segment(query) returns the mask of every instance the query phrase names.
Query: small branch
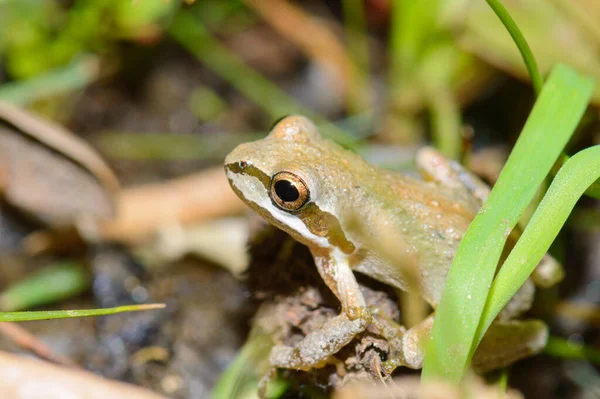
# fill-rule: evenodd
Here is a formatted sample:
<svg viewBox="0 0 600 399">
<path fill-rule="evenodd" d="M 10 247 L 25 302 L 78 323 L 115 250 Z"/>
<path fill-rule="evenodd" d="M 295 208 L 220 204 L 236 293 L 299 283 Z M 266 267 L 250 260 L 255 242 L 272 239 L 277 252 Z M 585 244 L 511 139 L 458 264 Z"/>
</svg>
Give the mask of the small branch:
<svg viewBox="0 0 600 399">
<path fill-rule="evenodd" d="M 35 354 L 38 357 L 63 366 L 74 367 L 78 366 L 70 359 L 56 353 L 39 339 L 24 328 L 15 323 L 5 322 L 0 322 L 0 332 L 14 342 L 20 347 Z"/>
</svg>

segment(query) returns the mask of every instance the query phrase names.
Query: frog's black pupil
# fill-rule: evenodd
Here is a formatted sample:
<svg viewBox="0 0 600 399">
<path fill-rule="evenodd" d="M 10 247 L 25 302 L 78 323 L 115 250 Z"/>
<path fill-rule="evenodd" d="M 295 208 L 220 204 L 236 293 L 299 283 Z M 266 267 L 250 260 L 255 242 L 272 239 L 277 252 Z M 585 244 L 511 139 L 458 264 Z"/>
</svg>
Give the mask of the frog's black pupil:
<svg viewBox="0 0 600 399">
<path fill-rule="evenodd" d="M 280 180 L 275 183 L 275 191 L 277 195 L 282 201 L 287 202 L 291 202 L 295 201 L 299 198 L 300 194 L 297 188 L 288 180 Z"/>
</svg>

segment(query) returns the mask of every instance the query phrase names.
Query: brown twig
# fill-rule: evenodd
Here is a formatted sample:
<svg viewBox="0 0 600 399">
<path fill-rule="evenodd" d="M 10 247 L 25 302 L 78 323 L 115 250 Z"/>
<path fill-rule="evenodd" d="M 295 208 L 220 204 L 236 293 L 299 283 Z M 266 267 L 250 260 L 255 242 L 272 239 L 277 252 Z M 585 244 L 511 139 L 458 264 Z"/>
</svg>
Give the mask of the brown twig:
<svg viewBox="0 0 600 399">
<path fill-rule="evenodd" d="M 16 343 L 20 347 L 35 354 L 37 356 L 41 358 L 60 365 L 71 367 L 77 367 L 77 365 L 70 359 L 55 352 L 36 337 L 24 328 L 15 323 L 5 322 L 0 322 L 0 332 Z"/>
<path fill-rule="evenodd" d="M 118 196 L 118 217 L 114 220 L 99 224 L 99 238 L 106 240 L 112 240 L 128 242 L 134 242 L 144 238 L 155 232 L 162 227 L 174 224 L 180 224 L 195 223 L 213 218 L 239 213 L 245 206 L 232 191 L 226 178 L 223 168 L 217 167 L 194 174 L 162 183 L 146 185 L 123 190 Z"/>
<path fill-rule="evenodd" d="M 61 126 L 53 122 L 28 112 L 20 108 L 5 102 L 0 102 L 0 118 L 14 126 L 22 133 L 39 141 L 58 152 L 66 155 L 71 159 L 84 167 L 96 176 L 97 179 L 102 182 L 105 188 L 111 192 L 117 191 L 119 187 L 118 179 L 99 154 L 86 142 Z"/>
<path fill-rule="evenodd" d="M 582 321 L 594 326 L 600 325 L 600 307 L 592 303 L 580 303 L 573 301 L 564 300 L 557 304 L 555 311 L 555 313 L 558 317 L 566 319 L 572 319 Z"/>
<path fill-rule="evenodd" d="M 333 76 L 337 76 L 343 85 L 343 92 L 347 95 L 353 94 L 351 88 L 346 86 L 356 81 L 357 69 L 348 56 L 343 45 L 327 26 L 298 7 L 285 0 L 244 0 L 246 4 L 258 14 L 277 31 L 294 43 L 309 57 L 325 67 Z"/>
<path fill-rule="evenodd" d="M 162 228 L 175 225 L 197 223 L 216 218 L 236 214 L 244 210 L 246 206 L 232 191 L 220 166 L 193 174 L 164 182 L 123 189 L 117 196 L 118 208 L 117 218 L 109 221 L 97 222 L 88 220 L 78 224 L 79 230 L 86 239 L 97 241 L 113 241 L 131 244 L 138 243 L 152 236 Z M 23 249 L 29 256 L 48 251 L 59 250 L 82 244 L 78 233 L 72 229 L 61 230 L 41 230 L 28 235 L 22 242 Z"/>
</svg>

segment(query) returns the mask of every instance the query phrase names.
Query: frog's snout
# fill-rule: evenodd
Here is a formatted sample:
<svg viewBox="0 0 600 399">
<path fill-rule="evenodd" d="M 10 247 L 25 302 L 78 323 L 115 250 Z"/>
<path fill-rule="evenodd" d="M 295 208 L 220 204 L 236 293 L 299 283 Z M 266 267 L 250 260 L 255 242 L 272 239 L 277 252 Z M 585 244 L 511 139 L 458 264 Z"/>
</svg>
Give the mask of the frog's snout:
<svg viewBox="0 0 600 399">
<path fill-rule="evenodd" d="M 244 171 L 247 167 L 248 166 L 248 162 L 243 160 L 234 162 L 226 163 L 225 165 L 225 169 L 228 170 L 233 170 Z"/>
<path fill-rule="evenodd" d="M 224 162 L 226 169 L 234 167 L 240 168 L 244 168 L 252 163 L 251 159 L 256 156 L 253 147 L 252 143 L 243 143 L 234 148 L 225 158 Z"/>
<path fill-rule="evenodd" d="M 226 175 L 227 173 L 229 179 L 231 179 L 230 174 L 230 173 L 239 174 L 246 174 L 248 170 L 251 163 L 245 160 L 239 160 L 237 161 L 229 162 L 225 162 L 225 167 Z"/>
</svg>

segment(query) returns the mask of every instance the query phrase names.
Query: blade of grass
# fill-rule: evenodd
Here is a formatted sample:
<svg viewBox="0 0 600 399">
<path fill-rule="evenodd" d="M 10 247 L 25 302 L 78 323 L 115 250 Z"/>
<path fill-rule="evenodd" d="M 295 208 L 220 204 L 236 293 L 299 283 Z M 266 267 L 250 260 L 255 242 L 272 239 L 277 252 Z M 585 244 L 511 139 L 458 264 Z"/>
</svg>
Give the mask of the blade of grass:
<svg viewBox="0 0 600 399">
<path fill-rule="evenodd" d="M 394 88 L 402 81 L 408 78 L 416 64 L 419 57 L 423 52 L 427 44 L 426 42 L 431 39 L 431 27 L 435 25 L 436 19 L 438 15 L 439 7 L 438 0 L 427 1 L 399 0 L 395 0 L 392 4 L 392 16 L 390 46 L 390 52 L 392 56 L 391 65 L 391 77 L 390 81 Z"/>
<path fill-rule="evenodd" d="M 517 243 L 502 266 L 492 284 L 475 338 L 475 342 L 479 342 L 487 329 L 504 306 L 523 284 L 547 251 L 566 221 L 577 201 L 591 184 L 600 176 L 600 145 L 583 150 L 571 157 L 558 172 L 546 194 Z"/>
<path fill-rule="evenodd" d="M 436 147 L 448 158 L 459 159 L 461 154 L 462 141 L 461 132 L 461 116 L 460 107 L 450 87 L 458 64 L 461 57 L 458 50 L 450 40 L 444 40 L 429 49 L 421 61 L 418 74 L 422 89 L 427 99 L 432 130 L 431 134 Z"/>
<path fill-rule="evenodd" d="M 462 377 L 466 368 L 477 329 L 496 267 L 507 237 L 515 225 L 577 126 L 592 94 L 593 83 L 566 66 L 559 65 L 553 70 L 536 103 L 519 138 L 488 199 L 470 226 L 460 244 L 449 273 L 441 300 L 437 310 L 431 338 L 427 345 L 427 355 L 424 363 L 423 378 L 444 378 L 457 383 Z"/>
<path fill-rule="evenodd" d="M 263 108 L 272 119 L 277 119 L 286 115 L 299 113 L 311 118 L 317 125 L 324 125 L 322 132 L 337 142 L 349 148 L 353 148 L 356 143 L 343 131 L 327 121 L 316 112 L 298 103 L 285 93 L 275 84 L 246 64 L 216 39 L 211 34 L 193 13 L 181 10 L 172 21 L 169 32 L 183 47 L 187 49 L 211 69 L 227 81 L 246 97 Z"/>
<path fill-rule="evenodd" d="M 562 338 L 550 336 L 544 352 L 546 354 L 564 359 L 577 359 L 586 360 L 596 364 L 600 364 L 600 351 L 582 344 L 566 340 Z"/>
<path fill-rule="evenodd" d="M 584 194 L 587 196 L 598 199 L 600 199 L 600 178 L 590 185 Z M 563 154 L 557 163 L 553 166 L 553 174 L 556 174 L 565 163 L 569 160 L 569 155 Z"/>
<path fill-rule="evenodd" d="M 499 398 L 504 398 L 507 392 L 508 386 L 508 377 L 509 373 L 507 368 L 502 368 L 501 373 L 498 383 L 497 382 Z"/>
<path fill-rule="evenodd" d="M 211 35 L 199 19 L 189 12 L 181 11 L 176 16 L 169 29 L 169 33 L 184 47 L 231 84 L 245 96 L 259 105 L 273 118 L 278 118 L 284 115 L 296 112 L 307 114 L 314 114 L 314 111 L 307 109 L 293 100 L 276 85 L 259 73 L 252 69 Z"/>
<path fill-rule="evenodd" d="M 524 36 L 506 9 L 502 4 L 500 0 L 486 0 L 488 4 L 493 10 L 508 31 L 516 45 L 522 57 L 533 85 L 536 95 L 539 95 L 543 82 L 536 60 Z M 595 198 L 600 199 L 600 179 L 590 186 L 585 195 Z M 569 158 L 564 154 L 562 164 Z"/>
<path fill-rule="evenodd" d="M 109 308 L 93 309 L 71 310 L 36 311 L 14 312 L 0 312 L 0 322 L 15 322 L 39 320 L 61 319 L 68 318 L 86 317 L 95 316 L 110 315 L 127 312 L 141 311 L 166 308 L 166 304 L 142 304 L 138 305 L 131 305 Z"/>
<path fill-rule="evenodd" d="M 61 263 L 52 265 L 10 286 L 0 294 L 0 308 L 4 311 L 16 311 L 23 310 L 73 297 L 85 291 L 89 285 L 89 276 L 85 269 L 80 265 L 72 263 Z"/>
<path fill-rule="evenodd" d="M 166 161 L 183 160 L 209 160 L 220 161 L 236 146 L 241 143 L 260 139 L 265 136 L 265 132 L 231 134 L 219 132 L 200 135 L 194 134 L 146 133 L 142 134 L 129 132 L 109 131 L 104 133 L 93 142 L 103 153 L 112 158 L 128 160 L 141 160 L 145 161 L 156 160 Z"/>
<path fill-rule="evenodd" d="M 0 86 L 0 101 L 4 101 L 18 105 L 26 105 L 40 98 L 51 96 L 82 88 L 86 86 L 96 79 L 98 72 L 98 62 L 96 58 L 91 56 L 78 59 L 65 67 L 59 68 L 33 78 L 26 80 L 7 83 Z"/>
<path fill-rule="evenodd" d="M 437 21 L 440 10 L 440 0 L 427 1 L 395 0 L 391 3 L 390 44 L 390 51 L 389 86 L 385 119 L 382 123 L 384 128 L 381 133 L 387 140 L 397 143 L 411 145 L 421 142 L 423 138 L 424 127 L 415 115 L 426 105 L 421 86 L 428 82 L 428 76 L 423 80 L 421 71 L 423 56 L 438 39 L 443 35 L 438 26 Z"/>
<path fill-rule="evenodd" d="M 433 94 L 430 98 L 431 103 L 430 108 L 433 140 L 436 147 L 447 157 L 453 159 L 459 159 L 461 154 L 461 117 L 460 108 L 451 91 L 440 87 L 431 94 Z"/>
<path fill-rule="evenodd" d="M 354 93 L 350 98 L 352 100 L 349 105 L 350 113 L 355 114 L 363 112 L 369 109 L 372 103 L 369 76 L 370 67 L 369 58 L 369 46 L 364 6 L 365 7 L 364 1 L 344 0 L 341 2 L 344 21 L 347 47 L 349 56 L 357 68 L 354 77 L 354 82 L 349 82 Z"/>
<path fill-rule="evenodd" d="M 212 399 L 227 399 L 231 398 L 250 399 L 256 398 L 260 379 L 269 371 L 269 354 L 274 344 L 271 336 L 259 328 L 254 326 L 247 341 L 238 353 L 233 361 L 221 375 L 214 388 L 212 394 Z M 287 384 L 283 380 L 275 379 L 269 382 L 267 387 L 266 398 L 277 398 L 281 396 L 287 388 Z"/>
<path fill-rule="evenodd" d="M 543 80 L 540 73 L 534 56 L 528 44 L 519 28 L 506 9 L 502 4 L 500 0 L 486 0 L 488 4 L 493 10 L 501 21 L 511 36 L 518 48 L 520 52 L 525 64 L 532 82 L 533 88 L 538 96 L 542 90 Z"/>
</svg>

